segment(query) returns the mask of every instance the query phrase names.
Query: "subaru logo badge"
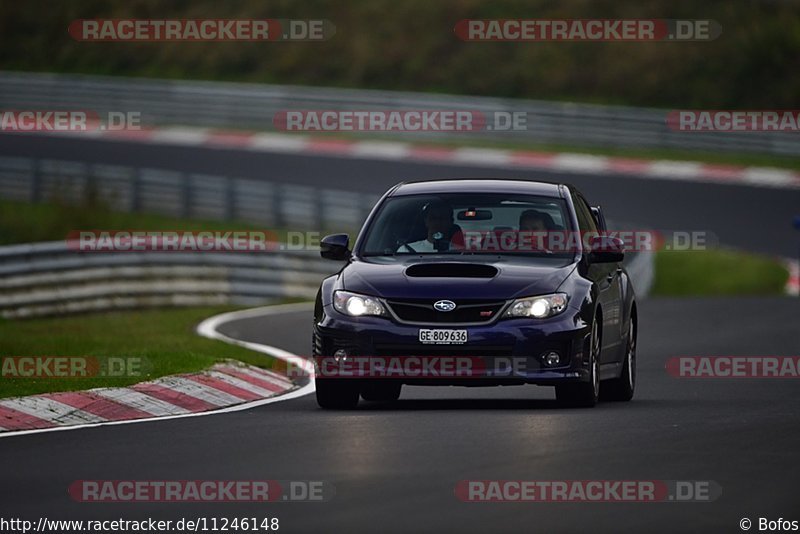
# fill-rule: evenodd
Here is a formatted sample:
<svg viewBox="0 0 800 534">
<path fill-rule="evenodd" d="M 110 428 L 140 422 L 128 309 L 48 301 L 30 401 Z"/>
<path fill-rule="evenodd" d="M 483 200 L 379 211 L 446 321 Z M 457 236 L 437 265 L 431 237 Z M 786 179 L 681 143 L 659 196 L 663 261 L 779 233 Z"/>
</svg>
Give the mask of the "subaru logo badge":
<svg viewBox="0 0 800 534">
<path fill-rule="evenodd" d="M 448 300 L 439 300 L 433 304 L 434 309 L 438 311 L 444 312 L 448 312 L 452 311 L 456 308 L 456 304 L 452 301 Z"/>
</svg>

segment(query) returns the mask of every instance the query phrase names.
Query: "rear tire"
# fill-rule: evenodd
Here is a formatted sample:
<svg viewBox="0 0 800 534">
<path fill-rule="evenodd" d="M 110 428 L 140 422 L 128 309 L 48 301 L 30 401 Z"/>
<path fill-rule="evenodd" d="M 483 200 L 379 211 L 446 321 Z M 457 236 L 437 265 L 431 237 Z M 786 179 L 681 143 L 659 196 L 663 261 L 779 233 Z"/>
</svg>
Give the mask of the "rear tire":
<svg viewBox="0 0 800 534">
<path fill-rule="evenodd" d="M 357 380 L 347 379 L 325 378 L 323 379 L 315 379 L 316 397 L 319 407 L 327 409 L 352 409 L 357 406 L 359 399 L 359 384 Z"/>
<path fill-rule="evenodd" d="M 401 395 L 402 383 L 385 382 L 365 382 L 361 387 L 361 398 L 367 401 L 390 402 L 397 401 Z"/>
<path fill-rule="evenodd" d="M 598 324 L 601 318 L 596 317 L 593 323 L 590 337 L 589 364 L 590 376 L 587 382 L 570 383 L 556 386 L 556 398 L 559 403 L 568 407 L 593 407 L 598 403 L 600 385 L 599 374 L 600 333 Z"/>
<path fill-rule="evenodd" d="M 634 396 L 636 376 L 636 347 L 637 341 L 636 318 L 634 314 L 631 318 L 626 346 L 626 354 L 623 363 L 623 369 L 620 377 L 603 383 L 602 392 L 602 396 L 603 400 L 623 402 L 630 401 Z"/>
</svg>

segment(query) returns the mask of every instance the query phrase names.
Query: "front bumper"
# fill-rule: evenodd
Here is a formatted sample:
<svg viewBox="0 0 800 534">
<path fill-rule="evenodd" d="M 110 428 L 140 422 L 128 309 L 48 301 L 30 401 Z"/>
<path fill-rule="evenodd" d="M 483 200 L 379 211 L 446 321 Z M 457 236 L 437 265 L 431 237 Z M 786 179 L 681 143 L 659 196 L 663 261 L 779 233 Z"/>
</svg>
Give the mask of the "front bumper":
<svg viewBox="0 0 800 534">
<path fill-rule="evenodd" d="M 315 354 L 319 378 L 333 377 L 389 378 L 413 385 L 455 385 L 484 386 L 525 384 L 554 385 L 569 382 L 585 382 L 589 381 L 588 346 L 590 327 L 580 316 L 578 310 L 570 307 L 560 315 L 547 319 L 499 319 L 490 324 L 469 326 L 455 326 L 443 324 L 410 325 L 379 317 L 352 317 L 341 314 L 331 307 L 325 307 L 322 320 L 315 324 Z M 463 344 L 441 345 L 420 343 L 419 329 L 467 329 L 468 341 Z M 459 359 L 459 364 L 469 362 L 472 372 L 460 374 L 418 371 L 425 366 L 416 365 L 420 357 L 429 363 L 435 359 L 441 364 L 449 359 Z M 368 372 L 331 374 L 332 365 L 342 365 L 349 360 L 355 367 L 349 368 Z M 552 351 L 559 352 L 560 363 L 546 366 L 542 356 Z M 410 365 L 395 365 L 391 373 L 387 367 L 392 361 L 409 362 Z"/>
</svg>

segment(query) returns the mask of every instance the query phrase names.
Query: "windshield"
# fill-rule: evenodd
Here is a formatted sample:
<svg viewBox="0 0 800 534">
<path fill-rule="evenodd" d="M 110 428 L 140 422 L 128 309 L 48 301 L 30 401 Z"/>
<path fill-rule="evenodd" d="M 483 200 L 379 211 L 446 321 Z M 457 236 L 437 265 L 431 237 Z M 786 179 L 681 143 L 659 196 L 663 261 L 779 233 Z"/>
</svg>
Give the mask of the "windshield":
<svg viewBox="0 0 800 534">
<path fill-rule="evenodd" d="M 553 250 L 541 236 L 572 230 L 565 201 L 560 198 L 513 194 L 498 194 L 453 193 L 449 194 L 402 196 L 387 199 L 370 225 L 359 253 L 363 257 L 378 256 L 451 254 L 455 255 L 476 254 L 531 256 L 573 257 L 573 251 Z"/>
</svg>

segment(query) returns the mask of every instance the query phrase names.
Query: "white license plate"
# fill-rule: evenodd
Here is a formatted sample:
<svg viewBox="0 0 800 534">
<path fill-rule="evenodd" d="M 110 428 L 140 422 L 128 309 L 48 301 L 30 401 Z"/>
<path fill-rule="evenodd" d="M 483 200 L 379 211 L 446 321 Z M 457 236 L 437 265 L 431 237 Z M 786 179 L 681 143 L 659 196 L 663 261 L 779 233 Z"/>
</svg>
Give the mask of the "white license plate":
<svg viewBox="0 0 800 534">
<path fill-rule="evenodd" d="M 467 330 L 463 329 L 456 330 L 452 329 L 419 329 L 419 341 L 424 344 L 462 344 L 467 342 L 468 337 Z"/>
</svg>

